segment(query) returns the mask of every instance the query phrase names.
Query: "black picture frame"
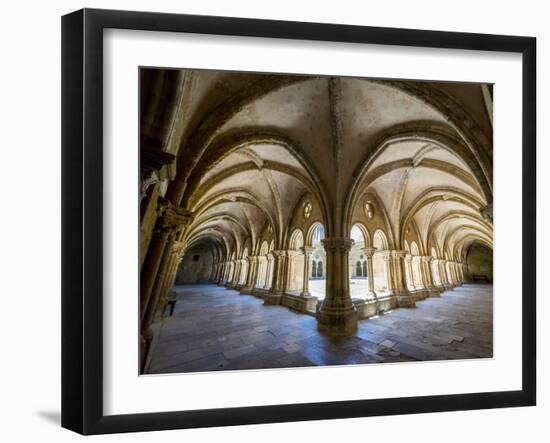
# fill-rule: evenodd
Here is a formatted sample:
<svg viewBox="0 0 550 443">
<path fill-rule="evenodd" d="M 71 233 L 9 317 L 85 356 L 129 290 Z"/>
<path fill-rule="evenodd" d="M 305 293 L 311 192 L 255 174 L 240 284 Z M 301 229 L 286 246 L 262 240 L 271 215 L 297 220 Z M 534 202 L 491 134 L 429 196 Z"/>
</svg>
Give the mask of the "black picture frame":
<svg viewBox="0 0 550 443">
<path fill-rule="evenodd" d="M 536 102 L 536 38 L 525 37 L 401 29 L 221 17 L 84 9 L 64 16 L 62 20 L 62 426 L 83 434 L 95 434 L 281 422 L 525 406 L 536 405 Z M 522 54 L 523 76 L 522 119 L 523 195 L 522 218 L 522 390 L 513 391 L 330 402 L 118 415 L 103 415 L 103 344 L 102 340 L 103 242 L 103 111 L 103 30 L 107 28 L 309 40 L 508 52 Z"/>
</svg>

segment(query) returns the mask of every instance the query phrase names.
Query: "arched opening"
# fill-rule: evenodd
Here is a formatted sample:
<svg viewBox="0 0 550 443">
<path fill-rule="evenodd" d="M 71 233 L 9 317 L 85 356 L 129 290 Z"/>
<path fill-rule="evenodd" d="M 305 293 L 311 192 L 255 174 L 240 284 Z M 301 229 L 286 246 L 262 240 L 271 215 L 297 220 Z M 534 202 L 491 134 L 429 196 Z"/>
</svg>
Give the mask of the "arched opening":
<svg viewBox="0 0 550 443">
<path fill-rule="evenodd" d="M 248 248 L 245 248 L 242 255 L 241 259 L 238 264 L 238 270 L 239 274 L 238 285 L 242 285 L 246 284 L 246 280 L 248 273 L 248 268 L 249 264 L 247 259 L 249 255 L 248 250 Z"/>
<path fill-rule="evenodd" d="M 385 293 L 388 289 L 388 269 L 385 260 L 388 260 L 385 256 L 388 252 L 389 247 L 386 234 L 380 229 L 375 231 L 373 238 L 373 246 L 376 250 L 373 256 L 373 273 L 374 289 L 376 293 Z"/>
<path fill-rule="evenodd" d="M 141 146 L 140 327 L 142 349 L 161 343 L 154 370 L 190 370 L 247 369 L 246 364 L 259 365 L 273 357 L 277 368 L 282 363 L 280 347 L 290 354 L 284 364 L 324 364 L 328 361 L 351 362 L 362 352 L 370 361 L 374 350 L 378 360 L 397 361 L 396 350 L 408 359 L 423 359 L 428 346 L 431 354 L 450 355 L 462 345 L 455 341 L 444 349 L 440 347 L 447 326 L 451 335 L 476 336 L 476 343 L 486 330 L 487 311 L 478 331 L 453 332 L 457 325 L 452 317 L 443 318 L 448 308 L 462 309 L 452 298 L 471 289 L 458 287 L 466 280 L 492 282 L 492 126 L 478 85 L 360 79 L 351 77 L 287 76 L 221 71 L 170 70 L 143 85 L 152 92 L 144 95 L 140 133 Z M 315 346 L 316 335 L 347 336 L 373 326 L 373 334 L 386 328 L 388 340 L 378 340 L 376 350 L 352 338 L 353 348 L 341 346 L 323 349 L 324 357 L 303 343 L 291 346 L 298 330 Z M 153 312 L 175 283 L 179 294 L 175 317 L 157 325 Z M 424 327 L 412 346 L 383 349 L 382 343 L 408 338 L 419 331 L 418 320 L 434 321 L 435 327 Z M 492 287 L 475 285 L 480 307 L 490 306 Z M 165 358 L 171 335 L 179 335 L 173 362 Z M 416 312 L 399 311 L 387 319 L 383 314 L 419 303 Z M 207 352 L 195 361 L 197 337 Z M 491 355 L 489 346 L 476 350 L 476 355 Z M 438 300 L 426 300 L 457 288 Z M 173 83 L 173 97 L 163 101 Z M 183 285 L 210 282 L 200 288 Z M 189 343 L 178 340 L 188 332 Z M 207 335 L 196 337 L 204 325 Z"/>
<path fill-rule="evenodd" d="M 257 279 L 255 287 L 260 288 L 265 288 L 268 277 L 267 275 L 268 269 L 268 264 L 269 260 L 268 259 L 269 247 L 268 242 L 264 240 L 261 244 L 258 259 L 258 268 Z"/>
<path fill-rule="evenodd" d="M 175 284 L 189 284 L 206 283 L 211 279 L 214 257 L 211 245 L 206 242 L 199 242 L 186 251 L 176 273 Z"/>
<path fill-rule="evenodd" d="M 491 248 L 479 242 L 474 242 L 468 249 L 466 256 L 466 267 L 469 280 L 475 283 L 493 283 L 493 252 Z"/>
<path fill-rule="evenodd" d="M 299 229 L 295 229 L 291 234 L 289 246 L 287 290 L 291 292 L 302 291 L 304 284 L 304 272 L 305 262 L 303 249 L 304 245 L 304 237 L 302 231 Z"/>
<path fill-rule="evenodd" d="M 313 297 L 314 296 L 321 300 L 325 298 L 325 289 L 326 277 L 325 273 L 326 267 L 326 253 L 322 241 L 325 237 L 325 229 L 323 224 L 319 223 L 314 223 L 309 229 L 307 239 L 308 246 L 311 246 L 310 261 L 309 284 L 309 291 Z"/>
<path fill-rule="evenodd" d="M 368 272 L 369 267 L 367 262 L 370 258 L 364 249 L 368 246 L 368 231 L 364 225 L 357 223 L 352 226 L 350 233 L 350 238 L 354 241 L 349 253 L 349 270 L 350 294 L 352 298 L 357 298 L 364 299 L 368 297 L 370 291 L 368 281 L 369 277 Z"/>
</svg>

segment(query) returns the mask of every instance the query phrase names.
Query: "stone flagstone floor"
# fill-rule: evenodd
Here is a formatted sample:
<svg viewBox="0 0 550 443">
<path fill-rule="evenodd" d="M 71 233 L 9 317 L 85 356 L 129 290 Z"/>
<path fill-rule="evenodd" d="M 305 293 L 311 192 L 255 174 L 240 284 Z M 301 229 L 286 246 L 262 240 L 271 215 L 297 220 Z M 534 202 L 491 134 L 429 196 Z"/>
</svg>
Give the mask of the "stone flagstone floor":
<svg viewBox="0 0 550 443">
<path fill-rule="evenodd" d="M 213 285 L 189 285 L 176 287 L 177 302 L 173 316 L 165 318 L 148 373 L 170 373 L 313 366 L 481 358 L 492 358 L 492 285 L 469 284 L 444 293 L 440 298 L 431 298 L 418 302 L 415 309 L 396 309 L 382 316 L 360 321 L 357 335 L 349 338 L 328 338 L 317 331 L 315 317 L 294 313 L 281 306 L 266 306 L 261 299 Z"/>
</svg>

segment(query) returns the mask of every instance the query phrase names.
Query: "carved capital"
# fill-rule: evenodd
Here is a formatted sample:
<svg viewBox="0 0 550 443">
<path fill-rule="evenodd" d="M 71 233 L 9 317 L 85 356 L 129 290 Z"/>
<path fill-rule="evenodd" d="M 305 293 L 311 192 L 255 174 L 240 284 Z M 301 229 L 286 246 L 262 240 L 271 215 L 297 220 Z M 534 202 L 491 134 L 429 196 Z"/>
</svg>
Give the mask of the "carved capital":
<svg viewBox="0 0 550 443">
<path fill-rule="evenodd" d="M 408 251 L 400 250 L 392 250 L 391 253 L 392 257 L 396 259 L 401 259 L 406 257 L 408 253 L 406 252 Z"/>
<path fill-rule="evenodd" d="M 172 250 L 174 254 L 178 255 L 182 255 L 185 249 L 186 244 L 184 242 L 176 241 L 172 246 Z"/>
<path fill-rule="evenodd" d="M 313 252 L 314 248 L 310 246 L 303 246 L 305 247 L 301 247 L 300 249 L 303 254 L 307 256 Z"/>
<path fill-rule="evenodd" d="M 392 259 L 392 256 L 391 251 L 387 250 L 378 250 L 374 253 L 377 257 L 381 257 L 383 260 L 388 261 Z"/>
<path fill-rule="evenodd" d="M 162 143 L 159 141 L 148 140 L 142 139 L 140 158 L 140 168 L 141 190 L 140 188 L 141 197 L 145 196 L 148 188 L 153 184 L 164 180 L 173 178 L 171 174 L 170 167 L 173 163 L 176 157 L 172 154 L 162 151 Z"/>
<path fill-rule="evenodd" d="M 364 254 L 364 255 L 368 257 L 372 257 L 377 250 L 377 248 L 373 247 L 366 247 L 361 249 L 361 250 Z"/>
<path fill-rule="evenodd" d="M 170 201 L 160 197 L 157 209 L 158 217 L 156 230 L 162 232 L 176 232 L 183 229 L 192 221 L 193 217 L 192 213 L 182 208 L 175 207 Z"/>
<path fill-rule="evenodd" d="M 351 249 L 351 248 L 354 243 L 353 239 L 349 238 L 341 238 L 335 237 L 333 238 L 326 238 L 321 240 L 324 247 L 327 252 L 333 252 L 348 253 Z"/>
<path fill-rule="evenodd" d="M 292 250 L 288 250 L 286 255 L 289 257 L 295 257 L 302 256 L 302 253 L 300 251 Z"/>
<path fill-rule="evenodd" d="M 493 224 L 493 207 L 492 203 L 484 207 L 480 208 L 480 213 L 484 220 L 492 224 Z"/>
</svg>

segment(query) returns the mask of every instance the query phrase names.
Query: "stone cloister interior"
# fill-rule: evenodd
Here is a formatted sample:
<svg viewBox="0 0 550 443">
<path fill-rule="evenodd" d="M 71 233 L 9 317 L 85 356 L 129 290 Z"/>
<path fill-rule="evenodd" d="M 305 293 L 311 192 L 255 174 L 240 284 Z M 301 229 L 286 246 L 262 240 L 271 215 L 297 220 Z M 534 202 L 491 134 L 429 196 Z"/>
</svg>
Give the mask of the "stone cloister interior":
<svg viewBox="0 0 550 443">
<path fill-rule="evenodd" d="M 479 84 L 244 73 L 216 71 L 141 68 L 140 73 L 140 173 L 141 225 L 140 240 L 140 333 L 142 373 L 151 373 L 492 357 L 492 253 L 493 247 L 492 190 L 492 86 Z"/>
</svg>

